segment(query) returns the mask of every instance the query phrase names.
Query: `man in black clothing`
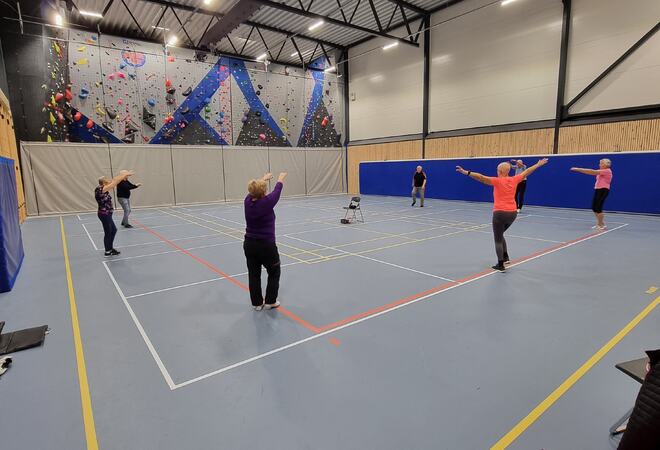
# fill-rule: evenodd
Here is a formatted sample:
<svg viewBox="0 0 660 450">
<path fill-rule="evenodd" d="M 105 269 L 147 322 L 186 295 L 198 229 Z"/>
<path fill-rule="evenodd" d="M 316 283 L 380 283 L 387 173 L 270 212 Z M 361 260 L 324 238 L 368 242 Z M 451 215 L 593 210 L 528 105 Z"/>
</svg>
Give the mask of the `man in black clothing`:
<svg viewBox="0 0 660 450">
<path fill-rule="evenodd" d="M 121 224 L 123 226 L 126 228 L 132 228 L 129 222 L 129 217 L 131 210 L 130 204 L 130 200 L 131 190 L 135 189 L 141 186 L 141 183 L 133 184 L 126 178 L 117 185 L 117 199 L 121 206 L 124 212 L 123 218 Z M 120 174 L 125 172 L 127 171 L 121 171 Z"/>
<path fill-rule="evenodd" d="M 416 171 L 414 174 L 412 182 L 412 206 L 416 205 L 416 195 L 419 191 L 420 201 L 420 207 L 424 207 L 424 192 L 427 179 L 425 174 L 422 169 L 422 166 L 417 166 Z"/>
</svg>

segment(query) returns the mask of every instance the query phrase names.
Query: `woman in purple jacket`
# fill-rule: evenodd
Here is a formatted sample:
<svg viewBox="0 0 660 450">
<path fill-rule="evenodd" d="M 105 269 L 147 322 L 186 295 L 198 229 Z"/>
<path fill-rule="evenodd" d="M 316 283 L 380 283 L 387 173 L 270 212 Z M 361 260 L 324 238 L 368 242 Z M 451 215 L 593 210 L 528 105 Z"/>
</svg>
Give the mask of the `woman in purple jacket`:
<svg viewBox="0 0 660 450">
<path fill-rule="evenodd" d="M 250 296 L 253 308 L 257 310 L 277 308 L 281 304 L 277 301 L 281 269 L 280 264 L 280 259 L 276 243 L 275 232 L 275 218 L 274 208 L 279 200 L 287 173 L 281 173 L 272 192 L 267 195 L 267 181 L 272 179 L 272 174 L 266 173 L 263 178 L 256 180 L 251 180 L 248 185 L 248 194 L 244 201 L 246 228 L 245 240 L 243 245 L 248 267 Z M 268 277 L 265 300 L 262 293 L 261 282 L 261 275 L 262 265 L 267 270 Z"/>
</svg>

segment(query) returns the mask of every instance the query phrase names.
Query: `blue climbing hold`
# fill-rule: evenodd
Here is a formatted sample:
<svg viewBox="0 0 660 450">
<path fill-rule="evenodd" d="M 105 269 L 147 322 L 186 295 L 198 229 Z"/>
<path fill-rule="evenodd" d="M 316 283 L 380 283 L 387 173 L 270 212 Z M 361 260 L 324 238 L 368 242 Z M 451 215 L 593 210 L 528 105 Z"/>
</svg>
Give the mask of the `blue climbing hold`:
<svg viewBox="0 0 660 450">
<path fill-rule="evenodd" d="M 81 88 L 78 95 L 80 99 L 84 99 L 88 98 L 89 94 L 89 90 L 83 87 L 84 88 Z"/>
<path fill-rule="evenodd" d="M 148 98 L 148 104 L 152 107 L 154 107 L 156 104 L 157 103 L 155 99 L 154 98 L 150 98 L 149 100 Z"/>
<path fill-rule="evenodd" d="M 126 68 L 127 64 L 123 61 L 122 61 L 119 66 L 120 69 L 122 70 Z"/>
</svg>

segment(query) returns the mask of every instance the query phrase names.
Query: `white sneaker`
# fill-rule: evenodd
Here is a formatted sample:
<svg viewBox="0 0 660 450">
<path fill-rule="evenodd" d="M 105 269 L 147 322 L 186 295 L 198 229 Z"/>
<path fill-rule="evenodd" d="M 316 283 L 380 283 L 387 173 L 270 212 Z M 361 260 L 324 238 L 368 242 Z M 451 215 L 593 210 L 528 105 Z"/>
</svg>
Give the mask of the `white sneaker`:
<svg viewBox="0 0 660 450">
<path fill-rule="evenodd" d="M 521 211 L 521 209 L 517 209 L 517 212 L 520 213 Z"/>
<path fill-rule="evenodd" d="M 278 308 L 280 306 L 280 302 L 278 301 L 274 302 L 276 303 L 270 304 L 265 304 L 264 303 L 263 308 L 267 310 Z"/>
<path fill-rule="evenodd" d="M 253 309 L 256 311 L 262 311 L 260 310 L 264 309 L 264 305 L 263 304 L 258 306 L 253 306 Z"/>
<path fill-rule="evenodd" d="M 607 230 L 607 226 L 603 225 L 604 226 L 598 226 L 598 230 L 602 231 Z"/>
<path fill-rule="evenodd" d="M 597 229 L 600 227 L 597 225 L 595 225 L 590 228 L 592 229 Z"/>
</svg>

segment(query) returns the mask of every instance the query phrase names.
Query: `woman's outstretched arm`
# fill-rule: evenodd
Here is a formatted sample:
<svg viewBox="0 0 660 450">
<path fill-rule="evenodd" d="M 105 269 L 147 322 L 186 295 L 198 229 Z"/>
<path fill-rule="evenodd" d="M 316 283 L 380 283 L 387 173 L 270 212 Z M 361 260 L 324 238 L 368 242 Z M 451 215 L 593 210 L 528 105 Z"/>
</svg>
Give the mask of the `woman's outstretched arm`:
<svg viewBox="0 0 660 450">
<path fill-rule="evenodd" d="M 464 169 L 460 166 L 456 166 L 456 171 L 461 174 L 469 176 L 469 177 L 486 185 L 492 185 L 490 178 L 483 175 L 479 173 L 470 171 Z"/>
<path fill-rule="evenodd" d="M 582 168 L 573 167 L 570 169 L 572 172 L 576 172 L 588 175 L 597 176 L 600 172 L 597 170 Z"/>
<path fill-rule="evenodd" d="M 544 158 L 540 160 L 537 163 L 530 167 L 529 167 L 520 174 L 521 175 L 525 178 L 526 178 L 534 172 L 534 171 L 548 163 L 548 158 Z"/>
</svg>

